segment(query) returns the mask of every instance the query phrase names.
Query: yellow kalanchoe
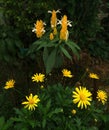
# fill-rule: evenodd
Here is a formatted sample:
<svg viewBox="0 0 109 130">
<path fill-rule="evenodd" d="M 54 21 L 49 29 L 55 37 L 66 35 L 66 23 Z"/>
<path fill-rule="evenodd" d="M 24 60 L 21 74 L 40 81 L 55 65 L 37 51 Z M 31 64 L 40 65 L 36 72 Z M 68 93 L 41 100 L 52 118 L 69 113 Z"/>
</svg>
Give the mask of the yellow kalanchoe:
<svg viewBox="0 0 109 130">
<path fill-rule="evenodd" d="M 35 32 L 37 37 L 37 38 L 41 38 L 42 36 L 45 32 L 44 25 L 46 24 L 41 20 L 37 20 L 35 26 L 32 31 L 33 32 Z"/>
<path fill-rule="evenodd" d="M 7 81 L 5 85 L 4 89 L 9 89 L 14 87 L 15 82 L 16 81 L 12 79 L 8 81 Z"/>
<path fill-rule="evenodd" d="M 66 69 L 63 69 L 62 72 L 64 77 L 67 77 L 72 78 L 74 76 L 70 73 L 72 72 Z"/>
<path fill-rule="evenodd" d="M 72 97 L 74 98 L 73 101 L 74 104 L 78 104 L 77 107 L 81 107 L 82 110 L 85 106 L 86 109 L 88 105 L 91 105 L 90 101 L 91 102 L 92 101 L 91 94 L 92 96 L 91 92 L 89 92 L 85 87 L 81 87 L 81 85 L 79 88 L 75 88 L 75 92 L 74 90 L 73 93 Z"/>
<path fill-rule="evenodd" d="M 33 75 L 32 78 L 33 83 L 34 81 L 37 82 L 44 82 L 45 75 L 40 73 L 39 74 L 37 73 Z"/>
<path fill-rule="evenodd" d="M 99 79 L 99 76 L 98 75 L 94 73 L 90 73 L 89 76 L 91 78 L 95 79 Z"/>
<path fill-rule="evenodd" d="M 98 101 L 101 101 L 103 105 L 107 102 L 107 93 L 106 92 L 102 90 L 98 90 L 97 93 L 97 97 Z"/>
<path fill-rule="evenodd" d="M 29 109 L 30 110 L 35 110 L 35 106 L 36 108 L 38 106 L 38 102 L 41 100 L 38 98 L 38 95 L 33 96 L 32 92 L 29 97 L 26 96 L 27 101 L 22 102 L 23 105 L 26 105 L 24 107 Z"/>
</svg>

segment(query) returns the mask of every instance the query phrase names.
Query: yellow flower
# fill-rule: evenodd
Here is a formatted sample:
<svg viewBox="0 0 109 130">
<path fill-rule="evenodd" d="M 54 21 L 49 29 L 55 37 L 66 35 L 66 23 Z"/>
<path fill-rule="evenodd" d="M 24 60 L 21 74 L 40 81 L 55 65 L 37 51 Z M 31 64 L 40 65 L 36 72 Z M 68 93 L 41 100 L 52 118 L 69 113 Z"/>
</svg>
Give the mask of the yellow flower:
<svg viewBox="0 0 109 130">
<path fill-rule="evenodd" d="M 105 91 L 99 90 L 97 92 L 97 97 L 98 101 L 101 101 L 103 105 L 106 103 L 107 99 L 107 93 Z"/>
<path fill-rule="evenodd" d="M 56 35 L 57 33 L 57 29 L 55 27 L 53 30 L 53 34 Z"/>
<path fill-rule="evenodd" d="M 95 79 L 99 79 L 99 76 L 98 75 L 94 73 L 90 73 L 89 76 L 91 78 Z"/>
<path fill-rule="evenodd" d="M 30 110 L 35 110 L 35 106 L 36 108 L 38 106 L 38 102 L 41 100 L 38 98 L 38 95 L 33 96 L 32 92 L 29 97 L 26 96 L 27 101 L 22 102 L 23 105 L 26 105 L 24 107 L 29 109 Z"/>
<path fill-rule="evenodd" d="M 70 112 L 74 115 L 76 114 L 76 110 L 74 109 Z"/>
<path fill-rule="evenodd" d="M 53 32 L 52 34 L 51 32 L 49 38 L 50 36 L 50 40 L 53 40 L 54 38 Z"/>
<path fill-rule="evenodd" d="M 67 29 L 63 27 L 60 31 L 60 40 L 62 40 L 67 41 L 69 33 Z"/>
<path fill-rule="evenodd" d="M 37 73 L 33 75 L 32 78 L 33 83 L 34 81 L 37 82 L 44 82 L 45 75 L 40 73 L 39 74 Z"/>
<path fill-rule="evenodd" d="M 63 69 L 62 72 L 64 77 L 67 77 L 72 78 L 74 76 L 70 73 L 72 72 L 66 69 Z"/>
<path fill-rule="evenodd" d="M 45 87 L 42 85 L 39 87 L 42 89 Z"/>
<path fill-rule="evenodd" d="M 89 92 L 85 87 L 81 87 L 81 85 L 79 88 L 75 88 L 75 91 L 73 91 L 73 96 L 71 96 L 75 99 L 73 99 L 73 103 L 77 104 L 78 102 L 78 105 L 76 106 L 81 107 L 82 110 L 84 106 L 86 109 L 87 107 L 87 105 L 91 105 L 90 102 L 91 100 L 92 102 L 91 94 L 92 96 L 91 92 Z"/>
<path fill-rule="evenodd" d="M 61 20 L 61 23 L 62 29 L 63 27 L 67 29 L 68 21 L 67 22 L 67 17 L 68 16 L 64 15 Z"/>
<path fill-rule="evenodd" d="M 61 20 L 61 21 L 58 22 L 61 24 L 60 36 L 60 40 L 67 40 L 68 38 L 69 33 L 67 27 L 68 26 L 72 27 L 70 26 L 72 26 L 70 21 L 66 19 L 68 18 L 66 17 L 68 16 L 64 15 Z"/>
<path fill-rule="evenodd" d="M 57 15 L 56 14 L 61 12 L 58 10 L 57 11 L 53 10 L 54 11 L 48 11 L 48 13 L 52 13 L 51 19 L 50 24 L 51 22 L 51 27 L 52 29 L 56 28 L 57 24 Z"/>
<path fill-rule="evenodd" d="M 35 26 L 32 31 L 33 32 L 35 32 L 37 37 L 39 38 L 43 37 L 42 36 L 45 32 L 44 27 L 45 23 L 41 20 L 37 20 Z"/>
<path fill-rule="evenodd" d="M 7 81 L 4 88 L 5 89 L 13 88 L 15 83 L 15 80 L 11 79 L 12 80 Z"/>
</svg>

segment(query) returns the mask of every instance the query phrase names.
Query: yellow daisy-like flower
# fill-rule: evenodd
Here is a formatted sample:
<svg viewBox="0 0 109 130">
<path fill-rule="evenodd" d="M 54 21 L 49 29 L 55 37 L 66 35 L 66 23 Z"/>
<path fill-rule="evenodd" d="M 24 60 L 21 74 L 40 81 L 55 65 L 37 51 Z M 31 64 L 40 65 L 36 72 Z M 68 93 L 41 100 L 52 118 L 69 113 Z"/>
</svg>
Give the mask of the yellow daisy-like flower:
<svg viewBox="0 0 109 130">
<path fill-rule="evenodd" d="M 106 103 L 107 99 L 107 93 L 105 91 L 99 90 L 97 92 L 97 97 L 98 101 L 101 101 L 103 105 Z"/>
<path fill-rule="evenodd" d="M 99 76 L 98 75 L 94 73 L 90 73 L 89 76 L 91 78 L 95 79 L 99 79 Z"/>
<path fill-rule="evenodd" d="M 50 40 L 53 40 L 54 38 L 53 32 L 52 34 L 51 32 L 49 38 L 50 36 Z"/>
<path fill-rule="evenodd" d="M 32 31 L 33 32 L 35 32 L 37 37 L 37 38 L 41 38 L 42 36 L 45 32 L 44 27 L 45 23 L 41 20 L 37 20 L 35 26 Z"/>
<path fill-rule="evenodd" d="M 33 96 L 32 92 L 29 97 L 26 96 L 27 101 L 22 102 L 23 105 L 26 105 L 24 107 L 29 109 L 30 110 L 35 110 L 35 106 L 36 108 L 38 106 L 38 102 L 41 100 L 38 98 L 38 95 Z"/>
<path fill-rule="evenodd" d="M 16 81 L 12 79 L 8 81 L 7 81 L 5 85 L 4 89 L 9 89 L 14 87 L 15 82 Z"/>
<path fill-rule="evenodd" d="M 74 109 L 70 112 L 74 115 L 76 114 L 76 110 Z"/>
<path fill-rule="evenodd" d="M 44 82 L 45 75 L 40 73 L 39 74 L 37 73 L 33 75 L 32 78 L 33 83 L 34 81 L 37 82 Z"/>
<path fill-rule="evenodd" d="M 67 77 L 72 78 L 74 76 L 70 73 L 72 72 L 66 69 L 63 69 L 62 72 L 64 77 Z"/>
<path fill-rule="evenodd" d="M 92 96 L 91 92 L 89 92 L 85 87 L 81 87 L 81 85 L 79 88 L 75 88 L 75 91 L 73 91 L 73 96 L 71 96 L 75 99 L 73 99 L 73 103 L 76 104 L 78 103 L 77 107 L 81 107 L 82 110 L 84 107 L 87 108 L 87 105 L 91 105 L 90 102 L 91 100 L 92 102 L 91 94 Z"/>
</svg>

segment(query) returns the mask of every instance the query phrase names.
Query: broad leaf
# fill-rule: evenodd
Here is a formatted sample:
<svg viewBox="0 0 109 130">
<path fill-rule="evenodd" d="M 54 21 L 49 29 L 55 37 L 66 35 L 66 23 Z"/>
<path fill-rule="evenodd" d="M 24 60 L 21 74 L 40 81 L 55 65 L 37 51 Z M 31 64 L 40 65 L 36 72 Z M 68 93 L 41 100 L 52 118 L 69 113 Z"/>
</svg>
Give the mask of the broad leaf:
<svg viewBox="0 0 109 130">
<path fill-rule="evenodd" d="M 57 48 L 55 48 L 48 57 L 47 60 L 45 68 L 46 66 L 46 73 L 48 74 L 52 69 L 54 67 L 56 58 Z"/>
<path fill-rule="evenodd" d="M 66 42 L 66 43 L 68 46 L 72 51 L 78 58 L 80 57 L 79 54 L 79 50 L 80 50 L 79 46 L 72 42 Z"/>
<path fill-rule="evenodd" d="M 62 46 L 60 46 L 60 48 L 64 55 L 71 60 L 72 60 L 72 58 L 68 51 Z"/>
</svg>

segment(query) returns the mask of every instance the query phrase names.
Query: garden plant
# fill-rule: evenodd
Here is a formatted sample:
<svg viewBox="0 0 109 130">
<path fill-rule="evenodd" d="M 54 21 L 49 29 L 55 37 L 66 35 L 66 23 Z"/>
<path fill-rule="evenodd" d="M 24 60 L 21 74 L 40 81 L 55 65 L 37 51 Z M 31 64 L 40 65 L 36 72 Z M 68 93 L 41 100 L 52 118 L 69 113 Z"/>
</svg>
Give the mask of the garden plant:
<svg viewBox="0 0 109 130">
<path fill-rule="evenodd" d="M 109 130 L 108 122 L 109 124 L 109 101 L 108 97 L 109 95 L 106 89 L 99 85 L 99 83 L 102 79 L 101 76 L 92 69 L 91 69 L 86 66 L 82 67 L 77 64 L 80 59 L 81 61 L 81 53 L 85 46 L 88 41 L 87 49 L 90 53 L 91 56 L 95 46 L 101 43 L 104 45 L 103 49 L 105 49 L 107 44 L 107 36 L 104 36 L 102 40 L 98 44 L 98 38 L 102 38 L 100 32 L 102 29 L 95 18 L 98 10 L 97 8 L 102 2 L 98 0 L 97 2 L 92 1 L 93 5 L 91 8 L 89 5 L 91 1 L 85 1 L 92 11 L 94 15 L 89 14 L 89 18 L 84 12 L 83 18 L 82 16 L 77 13 L 78 18 L 76 17 L 74 9 L 71 15 L 72 6 L 70 8 L 70 3 L 74 8 L 81 4 L 80 9 L 83 9 L 83 4 L 85 7 L 85 3 L 82 1 L 78 4 L 73 0 L 66 1 L 62 3 L 62 8 L 55 10 L 52 5 L 57 2 L 53 1 L 51 4 L 49 0 L 46 2 L 37 2 L 37 12 L 35 18 L 31 19 L 32 23 L 28 20 L 28 17 L 24 17 L 26 14 L 24 12 L 28 12 L 30 16 L 35 9 L 32 2 L 28 2 L 24 1 L 23 5 L 30 4 L 30 7 L 26 8 L 26 11 L 22 11 L 21 16 L 16 15 L 17 9 L 14 13 L 12 8 L 12 10 L 8 9 L 13 2 L 13 0 L 7 0 L 2 0 L 2 4 L 5 2 L 4 7 L 2 6 L 1 11 L 5 15 L 3 20 L 0 25 L 1 29 L 0 44 L 0 59 L 1 65 L 5 65 L 5 70 L 3 71 L 4 77 L 0 76 L 3 81 L 1 82 L 0 97 L 0 130 L 71 130 Z M 108 49 L 105 53 L 99 46 L 98 49 L 98 53 L 95 52 L 93 55 L 102 58 L 105 54 L 105 58 L 109 58 Z M 19 2 L 17 6 L 16 1 L 13 7 L 22 7 L 22 3 Z M 90 25 L 94 25 L 89 28 L 88 23 L 84 16 L 90 19 Z M 61 7 L 61 1 L 57 3 L 55 8 Z M 45 16 L 44 12 L 40 12 L 41 7 L 42 8 L 47 11 Z M 99 55 L 99 52 L 103 51 L 103 55 Z M 90 43 L 96 42 L 97 43 L 94 45 Z M 47 10 L 49 6 L 52 10 Z M 74 14 L 74 22 L 72 18 Z M 13 22 L 13 26 L 9 24 Z M 13 21 L 10 18 L 12 15 Z M 78 32 L 83 30 L 83 32 L 81 33 Z M 7 23 L 9 26 L 6 26 L 6 21 Z M 82 18 L 80 23 L 79 19 Z M 6 19 L 9 19 L 8 23 Z M 12 28 L 16 26 L 16 29 Z M 9 77 L 6 80 L 5 77 Z M 88 10 L 86 9 L 86 14 Z M 84 23 L 87 23 L 85 26 Z M 77 27 L 80 24 L 78 28 Z"/>
</svg>

